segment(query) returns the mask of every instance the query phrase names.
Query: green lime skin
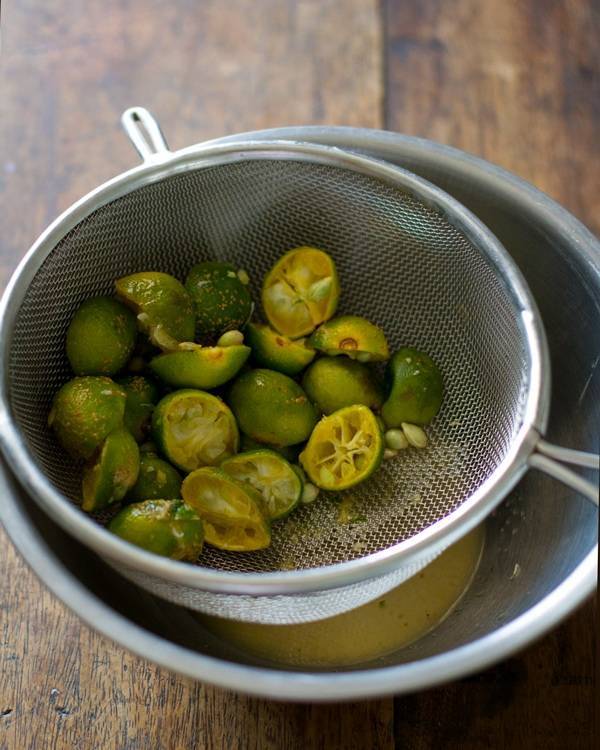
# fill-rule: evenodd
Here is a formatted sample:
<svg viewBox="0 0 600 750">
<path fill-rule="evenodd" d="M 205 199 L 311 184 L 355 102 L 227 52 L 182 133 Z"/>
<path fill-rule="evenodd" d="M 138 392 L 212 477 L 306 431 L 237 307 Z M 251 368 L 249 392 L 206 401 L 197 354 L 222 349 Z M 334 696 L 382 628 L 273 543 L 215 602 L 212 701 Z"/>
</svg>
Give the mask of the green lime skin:
<svg viewBox="0 0 600 750">
<path fill-rule="evenodd" d="M 68 328 L 66 339 L 66 353 L 71 366 L 76 375 L 113 375 L 125 366 L 134 348 L 137 332 L 136 319 L 132 312 L 117 300 L 109 297 L 96 297 L 86 301 L 78 308 Z"/>
<path fill-rule="evenodd" d="M 302 380 L 302 385 L 309 398 L 320 409 L 323 414 L 328 415 L 344 407 L 356 404 L 362 404 L 374 410 L 380 409 L 383 401 L 382 388 L 375 375 L 365 364 L 345 358 L 329 357 L 323 357 L 314 362 L 305 373 Z"/>
<path fill-rule="evenodd" d="M 125 376 L 117 380 L 126 393 L 126 402 L 124 418 L 125 427 L 129 430 L 138 443 L 144 442 L 149 434 L 151 419 L 154 408 L 159 399 L 159 390 L 156 384 L 142 376 Z"/>
<path fill-rule="evenodd" d="M 193 302 L 183 285 L 171 275 L 159 272 L 141 272 L 118 279 L 115 283 L 116 295 L 137 314 L 138 323 L 142 331 L 148 335 L 152 343 L 164 351 L 176 348 L 177 342 L 193 341 L 195 332 L 195 319 Z"/>
<path fill-rule="evenodd" d="M 82 509 L 89 512 L 98 511 L 113 503 L 121 500 L 134 485 L 138 477 L 140 458 L 138 446 L 131 434 L 124 428 L 118 428 L 107 436 L 97 458 L 84 469 L 82 484 L 83 496 Z"/>
<path fill-rule="evenodd" d="M 301 444 L 285 446 L 279 446 L 266 443 L 262 443 L 254 439 L 247 435 L 242 433 L 240 437 L 240 452 L 264 449 L 272 450 L 280 455 L 290 463 L 293 464 L 297 461 L 302 448 Z"/>
<path fill-rule="evenodd" d="M 380 328 L 363 317 L 352 315 L 347 315 L 334 318 L 321 325 L 308 339 L 308 343 L 318 350 L 330 356 L 345 355 L 352 359 L 356 359 L 363 362 L 370 361 L 383 361 L 389 359 L 389 349 L 384 333 Z"/>
<path fill-rule="evenodd" d="M 181 490 L 182 476 L 173 466 L 156 455 L 144 451 L 140 456 L 139 472 L 137 480 L 125 499 L 129 502 L 140 502 L 145 500 L 167 498 L 177 498 L 181 496 Z"/>
<path fill-rule="evenodd" d="M 109 530 L 126 541 L 153 553 L 176 560 L 194 562 L 202 551 L 204 536 L 203 524 L 197 513 L 180 499 L 154 499 L 130 505 L 119 512 L 108 525 Z"/>
<path fill-rule="evenodd" d="M 246 341 L 252 350 L 253 360 L 261 367 L 278 371 L 290 376 L 298 375 L 314 358 L 317 352 L 312 348 L 307 346 L 304 340 L 293 340 L 277 332 L 265 324 L 249 323 L 245 330 Z"/>
<path fill-rule="evenodd" d="M 381 410 L 381 415 L 388 427 L 400 427 L 403 422 L 421 425 L 429 424 L 439 411 L 443 396 L 443 381 L 441 373 L 434 361 L 426 354 L 413 348 L 402 348 L 393 355 L 387 366 L 384 380 L 387 396 Z"/>
<path fill-rule="evenodd" d="M 209 347 L 198 347 L 191 350 L 166 353 L 153 358 L 150 363 L 151 370 L 164 382 L 176 388 L 189 388 L 208 389 L 217 388 L 233 378 L 240 370 L 250 355 L 250 348 L 243 345 L 235 345 L 226 347 L 219 346 Z"/>
<path fill-rule="evenodd" d="M 252 312 L 252 300 L 246 285 L 241 282 L 234 266 L 229 263 L 214 261 L 200 263 L 192 267 L 187 276 L 185 286 L 194 302 L 196 315 L 196 331 L 200 340 L 207 343 L 213 342 L 225 332 L 231 330 L 241 330 L 247 322 Z"/>
<path fill-rule="evenodd" d="M 223 460 L 238 451 L 239 435 L 236 421 L 229 407 L 219 397 L 201 390 L 189 389 L 182 389 L 165 396 L 155 408 L 152 420 L 152 435 L 161 452 L 174 466 L 187 473 L 204 466 L 216 466 Z"/>
<path fill-rule="evenodd" d="M 106 376 L 82 376 L 70 380 L 56 393 L 48 419 L 48 424 L 53 430 L 59 442 L 72 457 L 78 459 L 89 459 L 100 446 L 108 435 L 123 424 L 126 401 L 126 394 L 123 388 Z"/>
<path fill-rule="evenodd" d="M 307 439 L 318 419 L 317 411 L 301 387 L 289 377 L 281 373 L 265 369 L 255 369 L 242 374 L 234 383 L 229 394 L 229 404 L 236 418 L 241 431 L 260 442 L 283 446 L 293 445 Z"/>
</svg>

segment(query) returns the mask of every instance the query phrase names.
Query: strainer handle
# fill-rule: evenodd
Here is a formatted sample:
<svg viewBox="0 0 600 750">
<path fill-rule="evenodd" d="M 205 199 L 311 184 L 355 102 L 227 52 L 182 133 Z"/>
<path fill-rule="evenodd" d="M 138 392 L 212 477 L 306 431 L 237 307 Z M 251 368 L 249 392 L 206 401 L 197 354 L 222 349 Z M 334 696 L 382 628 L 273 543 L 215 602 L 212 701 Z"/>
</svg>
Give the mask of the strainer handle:
<svg viewBox="0 0 600 750">
<path fill-rule="evenodd" d="M 126 133 L 143 161 L 156 161 L 158 157 L 163 157 L 170 153 L 167 143 L 158 123 L 149 111 L 143 107 L 135 106 L 124 111 L 121 117 L 121 121 Z"/>
<path fill-rule="evenodd" d="M 536 450 L 529 458 L 529 465 L 557 479 L 578 492 L 597 505 L 599 504 L 599 492 L 598 485 L 591 482 L 580 476 L 559 462 L 567 463 L 591 469 L 600 470 L 600 456 L 592 454 L 565 448 L 551 444 L 544 440 L 539 440 L 536 446 Z"/>
</svg>

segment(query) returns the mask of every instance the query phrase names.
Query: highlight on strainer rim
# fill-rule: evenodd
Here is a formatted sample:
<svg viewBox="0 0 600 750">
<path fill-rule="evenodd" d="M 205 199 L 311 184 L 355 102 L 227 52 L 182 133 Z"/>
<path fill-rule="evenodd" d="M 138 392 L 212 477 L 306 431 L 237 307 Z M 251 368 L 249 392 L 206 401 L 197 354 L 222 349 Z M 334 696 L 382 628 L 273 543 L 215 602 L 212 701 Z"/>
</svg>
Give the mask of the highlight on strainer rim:
<svg viewBox="0 0 600 750">
<path fill-rule="evenodd" d="M 333 254 L 307 245 L 284 251 L 262 281 L 262 305 L 267 323 L 248 313 L 259 308 L 252 304 L 248 274 L 231 263 L 203 262 L 190 269 L 185 286 L 172 275 L 144 269 L 114 281 L 116 296 L 84 301 L 73 316 L 65 341 L 75 376 L 57 392 L 47 422 L 64 450 L 88 460 L 82 472 L 83 510 L 113 518 L 107 527 L 122 539 L 160 555 L 201 564 L 209 547 L 234 557 L 269 547 L 274 533 L 305 534 L 311 518 L 292 533 L 295 515 L 326 504 L 336 509 L 340 524 L 347 524 L 352 497 L 344 491 L 376 478 L 383 462 L 393 462 L 406 472 L 406 483 L 414 482 L 415 465 L 402 460 L 413 451 L 435 451 L 426 429 L 442 407 L 443 384 L 439 367 L 427 354 L 407 345 L 391 356 L 384 329 L 355 310 L 352 315 L 334 316 L 343 291 Z M 183 548 L 177 540 L 188 527 L 199 541 Z M 149 422 L 154 445 L 140 454 L 138 446 L 147 436 Z M 277 452 L 284 449 L 299 457 L 295 466 Z M 294 569 L 294 560 L 281 559 L 280 570 Z M 240 433 L 252 450 L 239 452 Z M 138 344 L 134 346 L 132 324 L 137 326 Z M 389 358 L 384 379 L 380 369 Z M 137 481 L 141 465 L 144 485 Z M 184 474 L 181 489 L 178 471 Z"/>
</svg>

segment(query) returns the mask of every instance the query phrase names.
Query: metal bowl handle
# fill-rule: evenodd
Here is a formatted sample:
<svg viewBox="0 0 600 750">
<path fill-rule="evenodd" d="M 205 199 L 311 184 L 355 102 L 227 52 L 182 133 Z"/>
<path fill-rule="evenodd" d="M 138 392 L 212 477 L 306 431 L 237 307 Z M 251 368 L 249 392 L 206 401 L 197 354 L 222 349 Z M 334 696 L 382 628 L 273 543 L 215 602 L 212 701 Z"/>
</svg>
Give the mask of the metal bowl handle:
<svg viewBox="0 0 600 750">
<path fill-rule="evenodd" d="M 558 462 L 562 462 L 600 471 L 600 456 L 594 454 L 573 450 L 554 445 L 544 440 L 539 440 L 536 446 L 536 450 L 529 458 L 529 465 L 555 478 L 578 492 L 597 505 L 599 504 L 599 491 L 598 486 L 580 476 Z"/>
<path fill-rule="evenodd" d="M 168 145 L 157 121 L 148 110 L 142 107 L 136 106 L 124 111 L 121 117 L 121 121 L 126 133 L 144 162 L 154 162 L 170 155 Z"/>
</svg>

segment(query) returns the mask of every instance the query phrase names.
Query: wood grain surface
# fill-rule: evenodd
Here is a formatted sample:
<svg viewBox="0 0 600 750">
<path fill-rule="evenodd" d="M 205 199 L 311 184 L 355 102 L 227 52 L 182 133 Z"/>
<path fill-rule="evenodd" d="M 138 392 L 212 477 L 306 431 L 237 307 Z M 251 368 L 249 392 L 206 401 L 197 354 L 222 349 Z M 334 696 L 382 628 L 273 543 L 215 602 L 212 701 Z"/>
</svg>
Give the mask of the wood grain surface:
<svg viewBox="0 0 600 750">
<path fill-rule="evenodd" d="M 115 126 L 123 108 L 143 104 L 157 115 L 173 148 L 226 133 L 277 125 L 319 123 L 379 127 L 426 136 L 477 153 L 522 175 L 564 204 L 598 232 L 597 135 L 600 123 L 599 5 L 594 1 L 373 0 L 89 0 L 15 0 L 2 3 L 2 54 L 0 110 L 0 271 L 4 282 L 20 257 L 46 224 L 81 194 L 136 162 L 134 152 Z M 585 748 L 593 746 L 595 607 L 590 603 L 528 651 L 480 675 L 422 694 L 378 701 L 330 706 L 278 704 L 236 695 L 179 677 L 129 654 L 93 633 L 44 590 L 0 531 L 0 749 L 275 748 Z"/>
</svg>

